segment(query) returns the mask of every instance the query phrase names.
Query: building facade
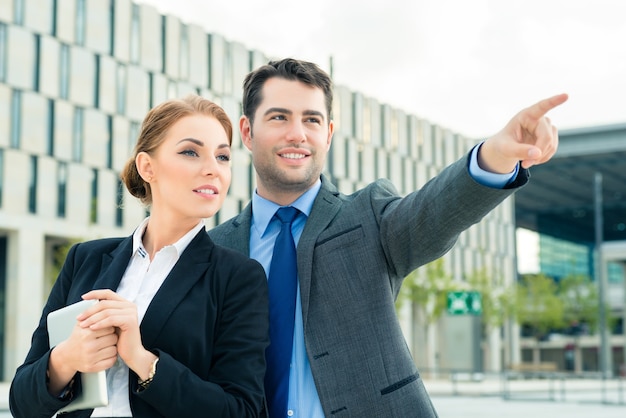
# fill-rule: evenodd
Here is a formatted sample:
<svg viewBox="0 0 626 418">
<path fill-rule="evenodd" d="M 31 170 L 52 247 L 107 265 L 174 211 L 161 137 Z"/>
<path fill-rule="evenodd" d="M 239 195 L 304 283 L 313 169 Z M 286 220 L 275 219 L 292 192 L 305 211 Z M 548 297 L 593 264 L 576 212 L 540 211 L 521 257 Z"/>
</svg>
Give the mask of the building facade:
<svg viewBox="0 0 626 418">
<path fill-rule="evenodd" d="M 269 60 L 264 54 L 172 16 L 162 15 L 153 7 L 122 0 L 8 0 L 0 2 L 0 371 L 3 381 L 9 381 L 29 349 L 31 337 L 52 282 L 55 249 L 59 244 L 102 237 L 129 235 L 148 212 L 126 191 L 118 175 L 132 151 L 142 118 L 151 107 L 166 99 L 194 93 L 210 98 L 223 106 L 234 122 L 240 117 L 241 84 L 246 73 Z M 474 141 L 341 86 L 336 86 L 334 112 L 336 129 L 326 171 L 346 194 L 380 177 L 390 178 L 403 194 L 420 187 L 444 167 L 467 153 Z M 506 286 L 516 279 L 513 202 L 507 200 L 477 225 L 468 230 L 445 258 L 445 266 L 457 281 L 476 269 L 488 268 L 498 284 Z M 223 209 L 207 223 L 208 228 L 238 213 L 247 204 L 255 186 L 250 156 L 237 136 L 233 144 L 233 181 Z M 436 356 L 437 346 L 426 355 L 412 325 L 405 326 L 417 363 L 428 365 Z M 502 347 L 499 337 L 494 340 L 488 368 L 500 368 Z"/>
</svg>

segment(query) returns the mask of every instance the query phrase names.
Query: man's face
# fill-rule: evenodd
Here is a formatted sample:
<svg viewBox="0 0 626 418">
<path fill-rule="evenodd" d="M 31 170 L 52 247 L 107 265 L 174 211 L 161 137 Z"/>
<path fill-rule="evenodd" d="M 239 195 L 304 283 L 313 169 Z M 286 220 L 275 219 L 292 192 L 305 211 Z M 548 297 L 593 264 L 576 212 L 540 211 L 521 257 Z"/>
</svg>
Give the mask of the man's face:
<svg viewBox="0 0 626 418">
<path fill-rule="evenodd" d="M 317 180 L 322 172 L 330 145 L 333 131 L 333 124 L 326 113 L 324 93 L 321 89 L 309 86 L 301 82 L 275 77 L 267 80 L 262 89 L 262 100 L 255 113 L 253 125 L 244 115 L 239 122 L 243 142 L 252 153 L 253 162 L 257 173 L 257 191 L 263 197 L 280 204 L 289 204 L 312 186 Z"/>
</svg>

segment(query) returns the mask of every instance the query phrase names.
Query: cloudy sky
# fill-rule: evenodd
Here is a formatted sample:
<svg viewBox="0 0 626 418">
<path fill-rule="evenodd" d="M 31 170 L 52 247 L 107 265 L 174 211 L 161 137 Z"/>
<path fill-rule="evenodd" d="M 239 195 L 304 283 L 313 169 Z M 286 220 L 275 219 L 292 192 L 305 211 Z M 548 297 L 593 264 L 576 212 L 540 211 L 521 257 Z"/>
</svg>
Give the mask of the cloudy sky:
<svg viewBox="0 0 626 418">
<path fill-rule="evenodd" d="M 626 26 L 626 0 L 319 0 L 312 2 L 286 0 L 137 0 L 154 5 L 160 12 L 179 16 L 183 22 L 198 24 L 207 30 L 273 57 L 293 57 L 314 61 L 327 70 L 332 55 L 334 82 L 462 134 L 477 138 L 495 133 L 520 109 L 541 99 L 562 92 L 568 92 L 571 100 L 550 114 L 554 124 L 562 129 L 626 121 Z"/>
</svg>

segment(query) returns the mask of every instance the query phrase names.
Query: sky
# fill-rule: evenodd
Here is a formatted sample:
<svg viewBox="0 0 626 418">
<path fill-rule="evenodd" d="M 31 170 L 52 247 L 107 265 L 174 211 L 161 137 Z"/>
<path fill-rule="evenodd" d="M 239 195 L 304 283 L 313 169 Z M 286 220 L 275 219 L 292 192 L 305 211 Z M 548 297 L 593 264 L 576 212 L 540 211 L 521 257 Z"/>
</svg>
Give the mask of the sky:
<svg viewBox="0 0 626 418">
<path fill-rule="evenodd" d="M 327 71 L 332 72 L 334 82 L 460 134 L 473 138 L 482 138 L 497 132 L 520 110 L 544 98 L 563 92 L 571 96 L 566 103 L 548 114 L 553 124 L 562 129 L 626 122 L 626 0 L 319 0 L 312 2 L 285 0 L 136 0 L 153 5 L 159 12 L 178 16 L 183 22 L 197 25 L 272 58 L 294 57 L 315 62 Z"/>
</svg>

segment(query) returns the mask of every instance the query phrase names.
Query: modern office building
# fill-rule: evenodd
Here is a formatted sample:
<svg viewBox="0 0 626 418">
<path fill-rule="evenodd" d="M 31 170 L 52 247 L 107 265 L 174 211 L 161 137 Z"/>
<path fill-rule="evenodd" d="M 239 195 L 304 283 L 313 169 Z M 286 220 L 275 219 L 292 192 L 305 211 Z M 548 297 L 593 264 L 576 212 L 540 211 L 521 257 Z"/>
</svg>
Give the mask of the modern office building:
<svg viewBox="0 0 626 418">
<path fill-rule="evenodd" d="M 264 54 L 172 16 L 161 15 L 155 8 L 125 0 L 3 0 L 0 4 L 0 377 L 8 382 L 26 354 L 45 299 L 54 279 L 55 249 L 65 243 L 108 236 L 128 236 L 148 212 L 124 190 L 117 175 L 131 154 L 142 118 L 152 106 L 166 99 L 196 93 L 219 102 L 235 122 L 239 118 L 242 80 L 247 72 L 269 60 Z M 342 86 L 337 86 L 334 110 L 336 132 L 326 171 L 346 194 L 380 177 L 390 178 L 403 194 L 420 187 L 447 165 L 467 153 L 474 141 Z M 513 201 L 508 200 L 464 234 L 445 259 L 446 270 L 459 282 L 472 271 L 484 268 L 494 276 L 495 286 L 508 286 L 516 279 Z M 236 214 L 248 201 L 256 185 L 249 155 L 237 136 L 234 140 L 233 183 L 224 206 L 217 216 L 206 223 L 209 227 Z M 438 349 L 435 342 L 428 353 L 416 326 L 405 327 L 418 364 L 430 366 Z M 495 330 L 489 338 L 491 350 L 485 366 L 497 370 L 504 361 L 500 330 Z M 445 358 L 440 358 L 439 366 L 445 367 Z"/>
<path fill-rule="evenodd" d="M 577 369 L 582 370 L 598 370 L 603 356 L 607 357 L 607 368 L 614 374 L 621 373 L 626 374 L 626 242 L 626 152 L 626 123 L 562 130 L 559 134 L 559 149 L 549 164 L 533 167 L 532 181 L 515 195 L 516 226 L 534 231 L 538 236 L 538 271 L 557 280 L 573 274 L 589 277 L 603 294 L 598 302 L 607 304 L 613 321 L 608 321 L 598 334 L 580 337 L 574 336 L 540 343 L 522 344 L 532 346 L 536 354 L 562 364 L 564 347 L 576 351 Z"/>
</svg>

